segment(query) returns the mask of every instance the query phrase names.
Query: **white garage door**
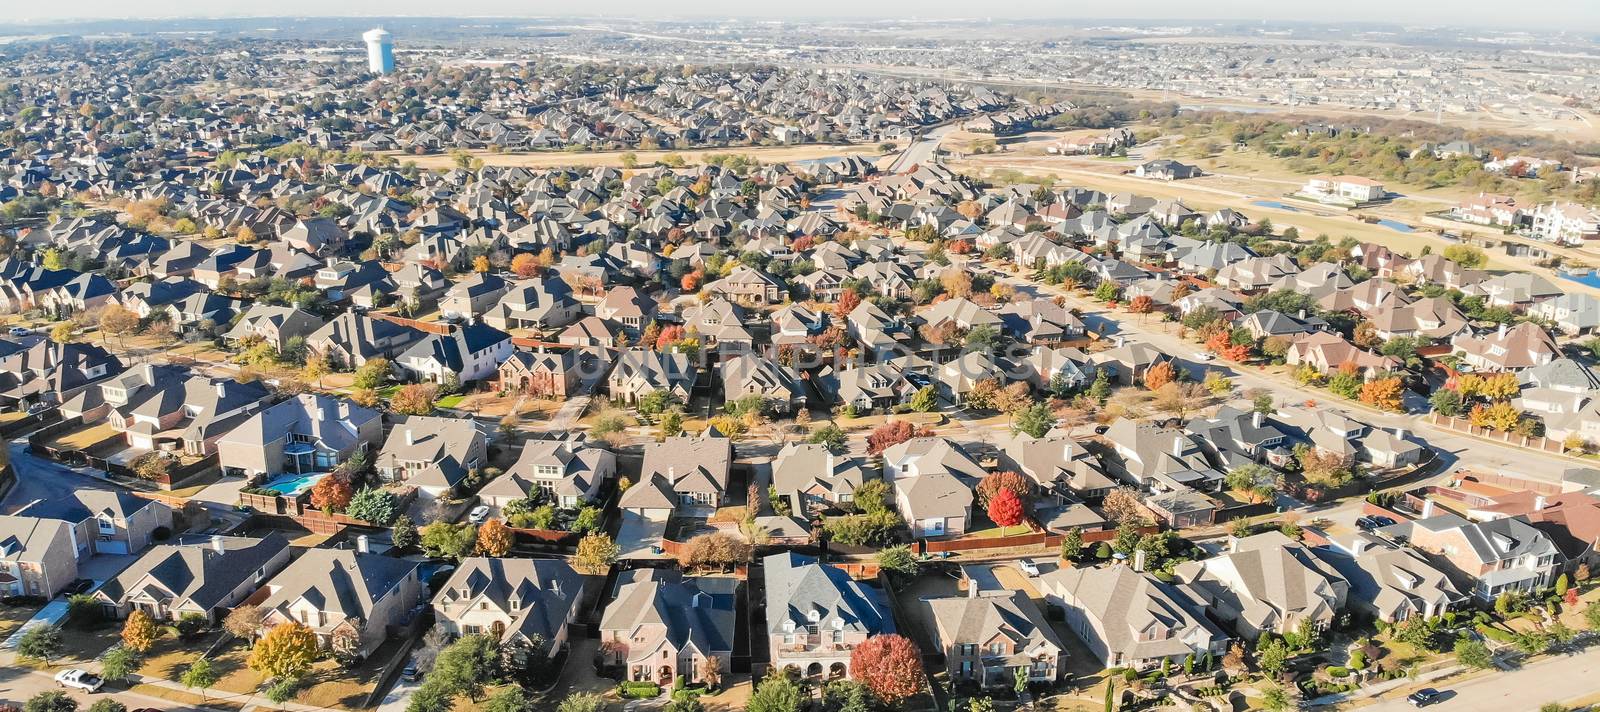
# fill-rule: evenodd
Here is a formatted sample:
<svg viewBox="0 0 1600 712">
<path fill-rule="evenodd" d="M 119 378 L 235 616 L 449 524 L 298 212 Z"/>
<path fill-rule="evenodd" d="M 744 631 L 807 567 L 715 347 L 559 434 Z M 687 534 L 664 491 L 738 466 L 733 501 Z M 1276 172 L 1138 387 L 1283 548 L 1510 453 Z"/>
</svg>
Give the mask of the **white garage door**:
<svg viewBox="0 0 1600 712">
<path fill-rule="evenodd" d="M 96 546 L 97 552 L 103 554 L 129 554 L 127 541 L 117 540 L 97 541 Z"/>
</svg>

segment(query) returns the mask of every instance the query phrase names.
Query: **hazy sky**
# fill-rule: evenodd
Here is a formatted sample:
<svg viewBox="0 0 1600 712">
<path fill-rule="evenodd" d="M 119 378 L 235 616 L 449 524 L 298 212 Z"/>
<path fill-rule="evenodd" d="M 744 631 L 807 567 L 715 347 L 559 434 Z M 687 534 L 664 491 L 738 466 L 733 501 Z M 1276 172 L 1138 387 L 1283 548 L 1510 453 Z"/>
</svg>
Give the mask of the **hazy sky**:
<svg viewBox="0 0 1600 712">
<path fill-rule="evenodd" d="M 1285 20 L 1401 22 L 1491 26 L 1506 23 L 1519 27 L 1540 26 L 1584 30 L 1600 29 L 1600 4 L 1595 0 L 1423 0 L 1346 0 L 1330 3 L 1241 0 L 1131 0 L 1120 2 L 1092 2 L 1065 0 L 1015 0 L 1003 4 L 955 0 L 813 0 L 796 4 L 755 0 L 598 0 L 576 3 L 547 0 L 221 0 L 70 0 L 66 2 L 31 2 L 20 0 L 6 3 L 5 20 L 202 16 L 340 16 L 455 15 L 535 16 L 580 13 L 646 17 L 779 17 L 806 16 L 930 18 L 971 17 L 1071 19 L 1075 18 Z"/>
</svg>

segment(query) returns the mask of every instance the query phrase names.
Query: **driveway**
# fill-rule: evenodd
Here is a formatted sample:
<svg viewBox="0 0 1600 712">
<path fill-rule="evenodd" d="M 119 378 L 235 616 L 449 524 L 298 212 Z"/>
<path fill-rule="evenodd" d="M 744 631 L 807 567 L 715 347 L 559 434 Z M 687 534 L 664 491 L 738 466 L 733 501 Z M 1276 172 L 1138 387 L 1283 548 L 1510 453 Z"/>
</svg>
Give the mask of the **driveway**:
<svg viewBox="0 0 1600 712">
<path fill-rule="evenodd" d="M 56 626 L 67 614 L 69 609 L 67 601 L 58 598 L 49 602 L 29 620 L 20 627 L 0 645 L 0 649 L 9 650 L 15 650 L 19 644 L 22 637 L 29 630 L 44 625 Z"/>
</svg>

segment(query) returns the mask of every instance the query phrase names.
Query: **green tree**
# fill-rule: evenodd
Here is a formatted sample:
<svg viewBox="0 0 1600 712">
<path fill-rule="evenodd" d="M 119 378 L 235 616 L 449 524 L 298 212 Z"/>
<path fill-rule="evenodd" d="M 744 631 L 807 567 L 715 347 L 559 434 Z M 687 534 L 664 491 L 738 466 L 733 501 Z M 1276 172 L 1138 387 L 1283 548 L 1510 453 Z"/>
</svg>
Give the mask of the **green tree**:
<svg viewBox="0 0 1600 712">
<path fill-rule="evenodd" d="M 1486 644 L 1480 641 L 1464 638 L 1455 641 L 1453 653 L 1458 663 L 1472 669 L 1479 670 L 1487 669 L 1493 665 L 1492 656 Z"/>
<path fill-rule="evenodd" d="M 1262 690 L 1262 701 L 1263 709 L 1269 712 L 1284 712 L 1291 709 L 1291 702 L 1287 692 L 1282 686 L 1272 685 Z"/>
<path fill-rule="evenodd" d="M 1088 391 L 1089 397 L 1103 404 L 1107 401 L 1111 394 L 1112 386 L 1107 371 L 1103 369 L 1097 369 L 1095 378 L 1092 383 Z"/>
<path fill-rule="evenodd" d="M 920 412 L 932 412 L 938 408 L 938 398 L 936 389 L 931 386 L 927 386 L 918 390 L 913 396 L 910 403 L 910 407 L 914 410 Z"/>
<path fill-rule="evenodd" d="M 1061 557 L 1068 561 L 1074 562 L 1079 561 L 1083 554 L 1084 542 L 1081 529 L 1077 527 L 1072 527 L 1064 534 L 1061 546 Z"/>
<path fill-rule="evenodd" d="M 366 487 L 355 493 L 346 505 L 344 512 L 347 516 L 379 526 L 385 526 L 395 521 L 400 514 L 399 499 L 394 493 L 386 489 Z"/>
<path fill-rule="evenodd" d="M 408 515 L 401 514 L 393 521 L 391 537 L 393 546 L 404 550 L 420 546 L 420 536 L 417 528 Z"/>
<path fill-rule="evenodd" d="M 606 712 L 606 703 L 604 697 L 595 693 L 577 692 L 569 695 L 558 705 L 557 712 Z"/>
<path fill-rule="evenodd" d="M 60 631 L 52 625 L 35 625 L 22 635 L 18 642 L 17 651 L 18 656 L 27 661 L 38 661 L 48 666 L 55 657 L 59 655 L 63 647 L 63 640 Z"/>
<path fill-rule="evenodd" d="M 492 695 L 481 707 L 482 712 L 532 712 L 534 705 L 533 701 L 521 687 L 513 685 L 501 688 Z"/>
<path fill-rule="evenodd" d="M 1256 657 L 1258 666 L 1264 671 L 1275 676 L 1284 669 L 1289 656 L 1289 650 L 1286 644 L 1276 638 L 1266 638 L 1256 647 Z"/>
<path fill-rule="evenodd" d="M 1452 417 L 1460 415 L 1463 411 L 1462 398 L 1457 391 L 1442 387 L 1430 396 L 1429 401 L 1434 411 L 1442 415 Z"/>
<path fill-rule="evenodd" d="M 142 656 L 137 652 L 125 646 L 119 645 L 114 647 L 104 654 L 101 659 L 102 669 L 102 677 L 108 680 L 120 681 L 124 680 L 142 665 Z"/>
<path fill-rule="evenodd" d="M 48 691 L 38 693 L 29 699 L 22 707 L 23 712 L 76 712 L 79 707 L 79 703 L 62 691 Z"/>
<path fill-rule="evenodd" d="M 377 389 L 383 386 L 390 373 L 388 360 L 381 358 L 375 358 L 369 360 L 356 370 L 352 385 L 356 389 Z"/>
<path fill-rule="evenodd" d="M 181 675 L 179 682 L 189 689 L 197 689 L 201 691 L 203 700 L 207 699 L 207 691 L 218 682 L 219 677 L 208 659 L 200 658 L 190 665 Z"/>
<path fill-rule="evenodd" d="M 845 434 L 836 424 L 828 423 L 815 431 L 808 437 L 807 443 L 825 445 L 829 450 L 838 451 L 843 449 L 847 439 Z"/>
<path fill-rule="evenodd" d="M 796 684 L 780 673 L 768 677 L 757 685 L 746 706 L 747 712 L 799 712 L 802 700 L 801 693 Z"/>
<path fill-rule="evenodd" d="M 127 707 L 122 703 L 112 699 L 102 699 L 94 703 L 88 708 L 88 712 L 127 712 Z"/>
<path fill-rule="evenodd" d="M 919 566 L 918 561 L 907 545 L 893 545 L 880 550 L 877 555 L 877 561 L 880 568 L 909 576 L 915 575 Z"/>
<path fill-rule="evenodd" d="M 1042 437 L 1050 431 L 1056 424 L 1055 415 L 1045 403 L 1035 403 L 1018 412 L 1015 416 L 1012 426 L 1013 432 L 1020 432 L 1036 438 Z"/>
<path fill-rule="evenodd" d="M 440 521 L 429 524 L 421 530 L 420 544 L 424 552 L 430 556 L 454 559 L 459 559 L 471 554 L 477 543 L 477 528 L 469 523 L 455 524 Z"/>
</svg>

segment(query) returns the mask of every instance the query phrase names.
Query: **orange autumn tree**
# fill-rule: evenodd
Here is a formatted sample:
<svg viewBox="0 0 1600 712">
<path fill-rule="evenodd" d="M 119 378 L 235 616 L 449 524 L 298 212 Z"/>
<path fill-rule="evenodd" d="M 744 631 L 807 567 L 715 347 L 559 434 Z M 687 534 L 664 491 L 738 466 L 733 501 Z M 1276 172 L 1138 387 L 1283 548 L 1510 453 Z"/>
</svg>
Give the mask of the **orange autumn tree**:
<svg viewBox="0 0 1600 712">
<path fill-rule="evenodd" d="M 874 696 L 892 706 L 919 693 L 922 689 L 923 671 L 920 654 L 913 642 L 904 636 L 893 634 L 872 636 L 854 648 L 851 655 L 850 669 L 851 677 L 871 691 Z"/>
<path fill-rule="evenodd" d="M 327 513 L 344 511 L 353 496 L 353 489 L 346 478 L 337 474 L 324 477 L 313 486 L 310 495 L 311 504 Z"/>
<path fill-rule="evenodd" d="M 509 552 L 514 542 L 514 533 L 499 519 L 490 519 L 478 528 L 477 546 L 480 552 L 486 556 L 495 557 L 503 557 Z"/>
<path fill-rule="evenodd" d="M 1151 391 L 1156 391 L 1168 383 L 1174 382 L 1175 374 L 1174 368 L 1170 360 L 1159 362 L 1149 367 L 1144 374 L 1143 382 L 1146 388 Z"/>
<path fill-rule="evenodd" d="M 1400 377 L 1391 377 L 1375 379 L 1362 384 L 1359 400 L 1363 403 L 1386 410 L 1400 411 L 1402 407 L 1402 394 L 1403 386 Z"/>
<path fill-rule="evenodd" d="M 530 278 L 536 275 L 541 268 L 536 257 L 527 253 L 519 253 L 511 260 L 511 269 L 518 277 L 525 278 Z"/>
</svg>

